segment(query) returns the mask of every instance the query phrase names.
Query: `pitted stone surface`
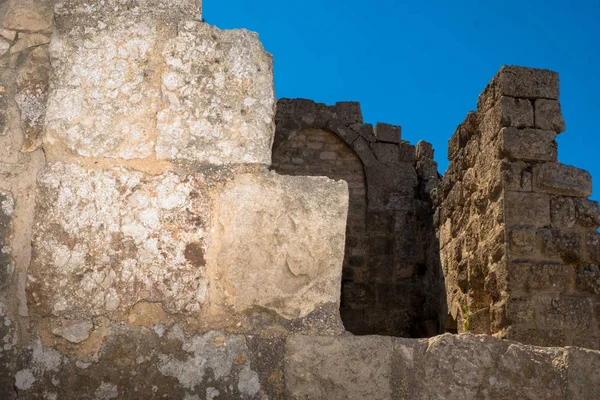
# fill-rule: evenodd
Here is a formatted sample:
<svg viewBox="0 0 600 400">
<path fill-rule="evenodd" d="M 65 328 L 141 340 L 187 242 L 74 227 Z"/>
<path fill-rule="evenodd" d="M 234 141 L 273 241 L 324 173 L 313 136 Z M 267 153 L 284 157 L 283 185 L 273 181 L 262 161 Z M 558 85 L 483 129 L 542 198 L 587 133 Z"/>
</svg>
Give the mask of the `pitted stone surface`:
<svg viewBox="0 0 600 400">
<path fill-rule="evenodd" d="M 282 176 L 271 173 L 263 176 L 247 175 L 238 176 L 219 197 L 217 210 L 213 218 L 215 230 L 212 236 L 209 260 L 216 265 L 212 275 L 211 299 L 223 297 L 222 303 L 239 313 L 259 306 L 271 310 L 289 319 L 303 317 L 321 305 L 330 303 L 339 304 L 339 298 L 348 198 L 348 190 L 345 182 L 335 182 L 323 177 L 304 177 Z"/>
<path fill-rule="evenodd" d="M 30 270 L 29 291 L 31 305 L 40 313 L 73 318 L 86 318 L 124 309 L 141 300 L 161 301 L 168 310 L 187 313 L 200 311 L 207 293 L 207 283 L 204 277 L 205 232 L 209 219 L 206 213 L 208 200 L 202 189 L 204 179 L 201 175 L 181 177 L 172 173 L 165 173 L 159 176 L 147 176 L 118 167 L 108 171 L 90 171 L 71 164 L 56 163 L 48 167 L 39 179 L 37 208 L 37 225 L 35 229 L 34 254 Z"/>
<path fill-rule="evenodd" d="M 127 13 L 139 14 L 150 13 L 158 15 L 163 19 L 167 19 L 171 14 L 179 18 L 184 17 L 202 20 L 202 0 L 129 0 L 125 1 L 121 0 L 87 0 L 83 2 L 80 0 L 56 0 L 56 4 L 54 10 L 57 16 L 62 17 L 75 15 L 92 20 L 97 20 L 107 15 Z"/>
<path fill-rule="evenodd" d="M 216 164 L 254 163 L 271 164 L 271 148 L 274 132 L 274 110 L 275 106 L 271 56 L 264 51 L 256 35 L 245 30 L 221 31 L 204 23 L 188 21 L 180 24 L 178 36 L 168 41 L 162 52 L 166 65 L 162 77 L 162 94 L 166 104 L 158 113 L 158 136 L 156 149 L 158 158 L 184 162 L 194 162 Z"/>
<path fill-rule="evenodd" d="M 264 51 L 256 35 L 244 30 L 222 31 L 201 22 L 189 20 L 179 24 L 176 34 L 174 27 L 161 25 L 156 19 L 136 14 L 125 13 L 109 17 L 88 28 L 78 27 L 60 30 L 50 45 L 53 71 L 47 116 L 46 145 L 62 147 L 79 156 L 106 157 L 128 159 L 146 158 L 155 155 L 160 159 L 210 164 L 270 164 L 272 138 L 274 131 L 274 94 L 271 56 Z"/>
<path fill-rule="evenodd" d="M 447 334 L 429 339 L 413 340 L 377 337 L 320 337 L 290 336 L 287 341 L 285 359 L 286 363 L 285 372 L 289 399 L 342 399 L 346 400 L 379 399 L 424 400 L 434 399 L 453 400 L 505 399 L 588 400 L 596 399 L 600 387 L 597 379 L 597 369 L 600 364 L 600 352 L 571 348 L 544 348 L 528 346 L 483 335 L 451 335 Z"/>
<path fill-rule="evenodd" d="M 133 18 L 128 14 L 114 17 L 112 21 L 88 28 L 78 26 L 72 29 L 59 30 L 53 37 L 50 47 L 52 68 L 51 89 L 47 112 L 47 125 L 45 142 L 49 145 L 61 145 L 73 153 L 81 156 L 108 157 L 129 159 L 149 157 L 153 152 L 156 133 L 156 114 L 160 101 L 160 71 L 162 67 L 159 39 L 161 33 L 156 20 L 141 17 Z"/>
</svg>

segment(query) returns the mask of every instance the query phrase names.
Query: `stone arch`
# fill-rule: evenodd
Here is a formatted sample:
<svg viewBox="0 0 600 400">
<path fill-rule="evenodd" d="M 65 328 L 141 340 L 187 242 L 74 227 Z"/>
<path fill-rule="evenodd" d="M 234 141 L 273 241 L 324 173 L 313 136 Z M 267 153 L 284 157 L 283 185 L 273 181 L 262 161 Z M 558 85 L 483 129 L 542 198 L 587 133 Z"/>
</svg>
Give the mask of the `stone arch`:
<svg viewBox="0 0 600 400">
<path fill-rule="evenodd" d="M 437 167 L 433 161 L 433 154 L 418 161 L 416 148 L 400 138 L 400 127 L 384 124 L 370 125 L 363 122 L 359 103 L 339 103 L 329 106 L 302 99 L 280 99 L 277 107 L 272 169 L 281 174 L 296 175 L 322 175 L 348 181 L 350 191 L 350 204 L 343 272 L 340 314 L 347 330 L 355 334 L 377 334 L 410 337 L 428 336 L 440 333 L 441 325 L 437 319 L 437 288 L 428 294 L 428 287 L 437 284 L 428 273 L 436 268 L 435 261 L 428 258 L 426 249 L 433 234 L 431 205 L 425 200 L 424 188 L 434 186 L 429 180 L 432 175 L 437 179 Z"/>
</svg>

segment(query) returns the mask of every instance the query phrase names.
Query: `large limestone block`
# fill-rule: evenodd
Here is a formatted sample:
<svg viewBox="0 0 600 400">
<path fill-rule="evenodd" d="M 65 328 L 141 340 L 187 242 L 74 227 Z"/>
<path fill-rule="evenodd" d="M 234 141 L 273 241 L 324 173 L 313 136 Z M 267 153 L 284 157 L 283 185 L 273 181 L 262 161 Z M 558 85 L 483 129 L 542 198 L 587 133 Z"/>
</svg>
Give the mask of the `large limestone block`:
<svg viewBox="0 0 600 400">
<path fill-rule="evenodd" d="M 264 353 L 257 351 L 255 338 L 242 335 L 234 335 L 219 331 L 211 331 L 200 334 L 188 334 L 178 323 L 170 326 L 157 325 L 150 329 L 115 324 L 111 326 L 110 332 L 102 349 L 93 360 L 70 356 L 39 340 L 34 340 L 21 349 L 21 361 L 14 372 L 0 374 L 0 384 L 7 380 L 6 392 L 1 392 L 3 400 L 8 398 L 3 394 L 15 393 L 21 399 L 68 399 L 72 398 L 101 400 L 118 399 L 136 400 L 157 398 L 164 399 L 264 400 L 282 398 L 266 395 L 273 392 L 274 384 L 265 365 Z M 0 302 L 0 322 L 2 309 Z M 277 373 L 282 374 L 278 368 Z"/>
<path fill-rule="evenodd" d="M 477 106 L 479 111 L 485 111 L 492 107 L 501 96 L 520 98 L 535 99 L 540 98 L 557 100 L 559 97 L 559 79 L 557 73 L 549 70 L 529 68 L 516 66 L 503 66 L 481 94 L 479 97 Z"/>
<path fill-rule="evenodd" d="M 392 399 L 391 379 L 392 375 L 392 357 L 393 339 L 389 337 L 366 336 L 360 337 L 322 337 L 292 336 L 287 340 L 285 369 L 287 389 L 289 399 L 357 400 L 361 399 L 379 400 Z"/>
<path fill-rule="evenodd" d="M 598 367 L 600 352 L 575 348 L 546 348 L 529 346 L 484 335 L 454 335 L 447 334 L 429 339 L 411 340 L 373 336 L 353 337 L 322 337 L 290 336 L 287 340 L 285 358 L 285 373 L 288 395 L 290 399 L 328 399 L 473 400 L 507 400 L 511 399 L 546 400 L 582 399 L 589 400 L 598 398 Z"/>
<path fill-rule="evenodd" d="M 560 369 L 552 367 L 563 355 L 561 349 L 534 348 L 485 336 L 464 336 L 444 335 L 429 340 L 425 353 L 415 361 L 417 379 L 414 399 L 474 400 L 485 399 L 562 399 L 563 379 Z"/>
<path fill-rule="evenodd" d="M 283 176 L 270 173 L 266 175 L 240 175 L 229 184 L 218 198 L 213 221 L 214 226 L 209 253 L 211 284 L 211 300 L 239 312 L 259 307 L 271 310 L 288 319 L 304 317 L 323 304 L 339 304 L 342 264 L 344 253 L 345 231 L 348 203 L 348 185 L 342 181 L 335 182 L 325 177 L 305 177 Z"/>
<path fill-rule="evenodd" d="M 118 167 L 107 171 L 86 170 L 73 164 L 56 163 L 48 166 L 39 179 L 33 244 L 34 254 L 29 272 L 30 276 L 28 289 L 29 303 L 38 314 L 60 316 L 74 320 L 111 313 L 120 313 L 139 301 L 161 302 L 170 312 L 191 313 L 200 311 L 207 294 L 207 282 L 204 276 L 205 265 L 204 254 L 208 216 L 207 196 L 203 188 L 205 184 L 201 175 L 182 177 L 169 172 L 156 176 L 147 176 Z"/>
<path fill-rule="evenodd" d="M 561 195 L 577 197 L 589 197 L 592 193 L 592 179 L 589 172 L 575 167 L 557 163 L 546 163 L 534 166 L 533 171 L 533 184 L 535 189 L 544 192 Z"/>
<path fill-rule="evenodd" d="M 161 101 L 160 84 L 163 61 L 160 55 L 162 43 L 167 32 L 159 30 L 158 21 L 150 18 L 134 18 L 125 14 L 98 21 L 96 26 L 89 28 L 78 26 L 58 30 L 53 37 L 50 48 L 52 70 L 51 87 L 46 116 L 46 146 L 57 146 L 79 156 L 108 157 L 129 159 L 150 157 L 153 153 L 156 134 L 156 115 Z"/>
<path fill-rule="evenodd" d="M 167 23 L 155 11 L 125 11 L 121 13 L 105 12 L 103 6 L 87 17 L 89 26 L 74 25 L 64 22 L 75 18 L 63 15 L 58 20 L 58 31 L 53 37 L 50 50 L 53 71 L 47 114 L 46 145 L 81 156 L 132 159 L 152 157 L 185 163 L 221 164 L 270 164 L 274 125 L 273 121 L 275 104 L 271 56 L 265 52 L 256 34 L 243 30 L 223 31 L 196 20 L 184 20 L 178 25 Z"/>
<path fill-rule="evenodd" d="M 179 35 L 167 43 L 162 52 L 166 64 L 162 77 L 161 91 L 166 104 L 161 107 L 157 119 L 158 136 L 156 150 L 158 158 L 187 162 L 218 164 L 253 163 L 270 164 L 272 143 L 274 134 L 274 120 L 275 104 L 272 69 L 272 57 L 264 51 L 256 34 L 243 30 L 221 31 L 204 23 L 188 21 L 179 25 Z"/>
</svg>

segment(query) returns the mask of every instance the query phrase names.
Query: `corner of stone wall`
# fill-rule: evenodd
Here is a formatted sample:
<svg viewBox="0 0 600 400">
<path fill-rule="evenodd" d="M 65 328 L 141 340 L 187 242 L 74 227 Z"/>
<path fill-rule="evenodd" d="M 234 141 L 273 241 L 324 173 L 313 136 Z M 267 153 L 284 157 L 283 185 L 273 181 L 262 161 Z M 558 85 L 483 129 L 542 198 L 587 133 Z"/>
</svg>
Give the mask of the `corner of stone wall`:
<svg viewBox="0 0 600 400">
<path fill-rule="evenodd" d="M 591 194 L 591 178 L 588 172 L 558 163 L 556 136 L 566 129 L 559 102 L 558 73 L 546 70 L 507 66 L 502 68 L 480 96 L 477 111 L 470 113 L 450 140 L 448 150 L 450 165 L 442 183 L 438 207 L 440 244 L 450 312 L 460 332 L 486 333 L 538 345 L 572 345 L 594 348 L 599 346 L 599 287 L 593 283 L 600 281 L 598 266 L 598 227 L 600 223 L 598 204 L 587 199 Z"/>
<path fill-rule="evenodd" d="M 283 387 L 283 354 L 280 349 L 290 332 L 332 335 L 344 332 L 339 317 L 339 299 L 348 191 L 346 183 L 313 177 L 284 177 L 268 171 L 273 137 L 275 104 L 271 58 L 253 32 L 220 30 L 201 22 L 198 0 L 90 1 L 85 8 L 79 0 L 52 2 L 9 0 L 0 7 L 0 339 L 0 392 L 8 398 L 63 398 L 76 393 L 84 398 L 190 397 L 277 398 Z"/>
</svg>

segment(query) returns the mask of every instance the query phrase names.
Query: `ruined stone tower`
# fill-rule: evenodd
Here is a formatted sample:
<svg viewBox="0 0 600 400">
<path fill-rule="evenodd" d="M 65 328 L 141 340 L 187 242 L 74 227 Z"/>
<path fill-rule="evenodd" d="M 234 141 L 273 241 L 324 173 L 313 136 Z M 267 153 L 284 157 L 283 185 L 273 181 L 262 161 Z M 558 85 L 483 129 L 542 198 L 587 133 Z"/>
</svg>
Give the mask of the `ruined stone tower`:
<svg viewBox="0 0 600 400">
<path fill-rule="evenodd" d="M 275 102 L 271 55 L 265 52 L 256 35 L 244 30 L 223 31 L 202 22 L 201 0 L 0 0 L 0 399 L 482 399 L 597 399 L 600 391 L 598 239 L 599 205 L 586 200 L 591 188 L 588 173 L 556 163 L 555 135 L 564 128 L 558 105 L 558 79 L 553 72 L 510 67 L 502 69 L 483 94 L 478 106 L 450 141 L 452 163 L 441 184 L 431 147 L 425 141 L 413 146 L 401 140 L 399 127 L 364 124 L 357 103 L 340 103 L 331 107 L 300 100 Z M 351 335 L 379 333 L 400 336 L 429 336 L 444 332 L 447 311 L 458 330 L 485 334 L 443 335 L 425 339 Z"/>
</svg>

